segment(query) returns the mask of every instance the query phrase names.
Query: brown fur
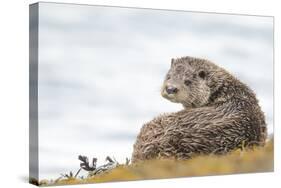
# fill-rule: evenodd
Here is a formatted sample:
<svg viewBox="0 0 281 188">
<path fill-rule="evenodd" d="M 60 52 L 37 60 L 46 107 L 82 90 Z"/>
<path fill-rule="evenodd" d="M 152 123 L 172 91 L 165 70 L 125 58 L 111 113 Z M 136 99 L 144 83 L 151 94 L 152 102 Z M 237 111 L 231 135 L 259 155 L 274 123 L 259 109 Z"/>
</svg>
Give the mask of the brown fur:
<svg viewBox="0 0 281 188">
<path fill-rule="evenodd" d="M 161 92 L 162 96 L 173 102 L 180 103 L 184 106 L 183 110 L 173 113 L 160 115 L 144 125 L 141 130 L 134 145 L 134 149 L 132 157 L 132 162 L 157 158 L 166 158 L 187 159 L 199 154 L 223 154 L 237 148 L 246 146 L 250 147 L 254 145 L 263 145 L 267 136 L 267 130 L 264 115 L 252 90 L 225 70 L 207 60 L 189 57 L 184 57 L 177 59 L 172 59 L 171 67 L 165 79 Z M 177 93 L 173 94 L 169 94 L 165 91 L 167 86 L 172 86 L 178 88 Z"/>
</svg>

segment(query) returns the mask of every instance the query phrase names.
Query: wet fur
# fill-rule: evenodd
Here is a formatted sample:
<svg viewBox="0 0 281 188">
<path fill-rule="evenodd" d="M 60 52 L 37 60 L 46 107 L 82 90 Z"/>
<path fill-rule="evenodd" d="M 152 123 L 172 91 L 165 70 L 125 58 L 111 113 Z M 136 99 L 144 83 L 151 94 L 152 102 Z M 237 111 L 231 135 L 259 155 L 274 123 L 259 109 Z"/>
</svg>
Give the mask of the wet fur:
<svg viewBox="0 0 281 188">
<path fill-rule="evenodd" d="M 185 57 L 177 59 L 172 59 L 172 65 L 164 81 L 163 86 L 170 80 L 179 87 L 179 93 L 170 99 L 164 94 L 164 86 L 162 90 L 162 95 L 173 102 L 183 103 L 184 109 L 175 113 L 163 114 L 155 118 L 151 121 L 143 125 L 134 145 L 134 149 L 132 157 L 132 162 L 158 158 L 164 158 L 187 159 L 199 154 L 223 154 L 240 147 L 250 147 L 254 145 L 263 145 L 267 136 L 267 130 L 264 115 L 252 90 L 225 70 L 207 60 L 189 57 Z M 191 79 L 192 86 L 186 87 L 183 79 Z M 204 71 L 205 74 L 203 79 L 198 77 L 198 72 Z"/>
</svg>

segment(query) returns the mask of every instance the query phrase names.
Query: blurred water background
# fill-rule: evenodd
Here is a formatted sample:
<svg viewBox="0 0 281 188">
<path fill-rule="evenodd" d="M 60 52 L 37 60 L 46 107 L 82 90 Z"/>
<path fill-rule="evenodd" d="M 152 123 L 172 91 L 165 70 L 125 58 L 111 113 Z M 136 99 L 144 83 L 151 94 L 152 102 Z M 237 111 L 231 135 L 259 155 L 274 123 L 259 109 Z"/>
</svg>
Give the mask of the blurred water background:
<svg viewBox="0 0 281 188">
<path fill-rule="evenodd" d="M 172 103 L 160 97 L 160 88 L 165 74 L 169 68 L 171 57 L 192 56 L 209 59 L 228 70 L 252 88 L 256 93 L 266 117 L 269 133 L 273 133 L 273 17 L 265 17 L 171 11 L 75 5 L 67 4 L 40 3 L 39 10 L 39 164 L 40 179 L 58 178 L 61 173 L 79 170 L 78 154 L 98 157 L 98 165 L 103 164 L 106 156 L 113 156 L 120 162 L 124 162 L 126 157 L 131 157 L 134 141 L 143 123 L 164 112 L 171 112 L 181 110 L 181 105 Z"/>
</svg>

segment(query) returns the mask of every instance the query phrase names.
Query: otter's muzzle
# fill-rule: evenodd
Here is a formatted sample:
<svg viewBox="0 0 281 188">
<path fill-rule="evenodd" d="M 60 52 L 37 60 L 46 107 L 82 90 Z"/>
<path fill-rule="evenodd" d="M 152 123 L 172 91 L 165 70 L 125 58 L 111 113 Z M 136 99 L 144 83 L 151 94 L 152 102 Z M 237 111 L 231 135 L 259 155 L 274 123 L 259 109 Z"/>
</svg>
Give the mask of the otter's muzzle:
<svg viewBox="0 0 281 188">
<path fill-rule="evenodd" d="M 172 94 L 176 94 L 178 92 L 178 88 L 171 86 L 166 86 L 166 88 L 165 89 L 168 95 Z"/>
</svg>

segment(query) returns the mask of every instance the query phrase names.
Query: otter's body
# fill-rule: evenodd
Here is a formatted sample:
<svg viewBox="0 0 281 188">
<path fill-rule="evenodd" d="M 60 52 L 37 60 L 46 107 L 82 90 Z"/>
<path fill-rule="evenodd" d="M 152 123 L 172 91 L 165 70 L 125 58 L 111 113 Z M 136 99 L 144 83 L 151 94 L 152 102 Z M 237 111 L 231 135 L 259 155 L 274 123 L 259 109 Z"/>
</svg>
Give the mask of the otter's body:
<svg viewBox="0 0 281 188">
<path fill-rule="evenodd" d="M 166 158 L 187 159 L 199 154 L 223 154 L 236 148 L 257 145 L 263 145 L 267 135 L 266 125 L 264 115 L 252 90 L 250 89 L 225 70 L 206 60 L 189 57 L 184 57 L 176 60 L 172 59 L 172 65 L 166 77 L 161 91 L 162 96 L 173 102 L 184 104 L 184 109 L 178 112 L 160 115 L 143 126 L 134 145 L 132 160 L 134 162 L 141 160 L 145 160 L 159 158 Z"/>
</svg>

